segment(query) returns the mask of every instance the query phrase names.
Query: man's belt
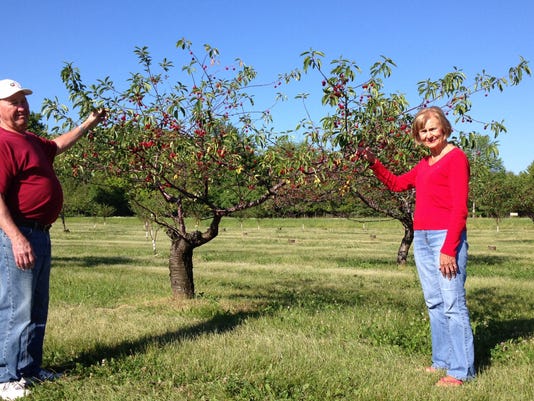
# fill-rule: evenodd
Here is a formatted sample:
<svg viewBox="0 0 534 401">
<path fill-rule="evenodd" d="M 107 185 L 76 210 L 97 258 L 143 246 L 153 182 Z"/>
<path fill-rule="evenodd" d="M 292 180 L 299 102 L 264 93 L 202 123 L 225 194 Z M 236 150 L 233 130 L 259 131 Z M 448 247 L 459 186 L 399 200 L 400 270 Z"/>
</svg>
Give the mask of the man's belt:
<svg viewBox="0 0 534 401">
<path fill-rule="evenodd" d="M 51 226 L 50 223 L 46 225 L 34 220 L 16 220 L 15 222 L 17 226 L 32 228 L 33 230 L 46 231 L 46 232 L 50 230 Z"/>
</svg>

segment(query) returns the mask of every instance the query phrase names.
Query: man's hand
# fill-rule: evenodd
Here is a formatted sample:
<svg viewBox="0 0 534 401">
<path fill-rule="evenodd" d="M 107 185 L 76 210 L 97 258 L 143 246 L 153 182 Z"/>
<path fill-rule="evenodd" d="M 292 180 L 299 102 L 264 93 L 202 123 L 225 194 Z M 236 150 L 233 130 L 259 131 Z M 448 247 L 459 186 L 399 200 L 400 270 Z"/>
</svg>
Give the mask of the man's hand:
<svg viewBox="0 0 534 401">
<path fill-rule="evenodd" d="M 32 248 L 28 240 L 22 234 L 21 236 L 12 241 L 12 248 L 16 264 L 19 269 L 24 270 L 28 270 L 33 268 L 35 263 L 35 256 Z"/>
<path fill-rule="evenodd" d="M 86 131 L 90 130 L 96 126 L 107 117 L 107 110 L 103 108 L 99 109 L 97 109 L 92 112 L 83 124 L 84 128 Z"/>
<path fill-rule="evenodd" d="M 19 228 L 15 225 L 5 201 L 4 195 L 0 193 L 0 227 L 9 238 L 12 245 L 12 249 L 16 265 L 19 269 L 24 270 L 32 269 L 34 267 L 35 259 L 35 255 L 31 246 L 27 238 L 20 232 Z"/>
</svg>

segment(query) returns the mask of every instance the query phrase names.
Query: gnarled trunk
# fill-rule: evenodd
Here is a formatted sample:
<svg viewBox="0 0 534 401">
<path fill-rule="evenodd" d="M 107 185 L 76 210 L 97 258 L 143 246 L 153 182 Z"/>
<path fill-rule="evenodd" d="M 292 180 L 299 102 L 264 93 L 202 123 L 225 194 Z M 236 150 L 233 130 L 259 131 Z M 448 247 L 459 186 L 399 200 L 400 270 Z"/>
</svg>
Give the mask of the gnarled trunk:
<svg viewBox="0 0 534 401">
<path fill-rule="evenodd" d="M 401 241 L 400 248 L 399 246 L 397 257 L 397 264 L 402 265 L 406 264 L 408 254 L 409 250 L 414 238 L 414 232 L 413 227 L 411 223 L 406 224 L 402 221 L 404 229 L 404 235 Z"/>
<path fill-rule="evenodd" d="M 184 239 L 180 237 L 174 237 L 171 241 L 171 246 L 169 260 L 169 271 L 172 294 L 174 298 L 190 299 L 194 297 L 195 293 L 193 274 L 193 253 L 194 247 Z"/>
<path fill-rule="evenodd" d="M 209 227 L 205 232 L 195 231 L 186 234 L 185 225 L 182 220 L 179 225 L 181 232 L 177 229 L 168 227 L 167 233 L 171 240 L 171 244 L 169 260 L 169 270 L 171 287 L 172 293 L 174 298 L 183 299 L 192 299 L 195 295 L 195 290 L 193 274 L 193 253 L 194 249 L 214 239 L 218 234 L 218 230 L 222 215 L 220 214 L 214 214 L 213 218 Z"/>
</svg>

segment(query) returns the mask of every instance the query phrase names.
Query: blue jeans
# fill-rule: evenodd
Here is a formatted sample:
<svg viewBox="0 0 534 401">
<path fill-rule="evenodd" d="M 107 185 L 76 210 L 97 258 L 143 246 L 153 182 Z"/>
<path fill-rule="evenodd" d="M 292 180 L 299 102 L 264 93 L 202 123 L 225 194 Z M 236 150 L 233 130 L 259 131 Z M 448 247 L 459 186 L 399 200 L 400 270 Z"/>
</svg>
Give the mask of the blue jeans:
<svg viewBox="0 0 534 401">
<path fill-rule="evenodd" d="M 49 292 L 49 282 L 51 262 L 51 246 L 49 233 L 24 227 L 18 227 L 28 239 L 36 256 L 36 261 L 33 269 L 24 271 L 16 267 L 11 242 L 4 231 L 0 230 L 0 382 L 4 382 L 18 380 L 22 377 L 30 377 L 37 373 L 41 366 L 42 360 L 44 335 L 48 312 Z"/>
<path fill-rule="evenodd" d="M 474 359 L 474 346 L 473 337 L 466 300 L 466 294 L 465 287 L 468 245 L 465 231 L 457 250 L 456 262 L 458 266 L 458 272 L 455 278 L 449 279 L 443 277 L 439 269 L 440 251 L 447 234 L 447 230 L 415 230 L 414 235 L 414 256 L 421 284 L 426 305 L 428 309 L 431 333 L 432 347 L 432 367 L 446 370 L 448 375 L 461 380 L 467 380 L 475 376 Z"/>
</svg>

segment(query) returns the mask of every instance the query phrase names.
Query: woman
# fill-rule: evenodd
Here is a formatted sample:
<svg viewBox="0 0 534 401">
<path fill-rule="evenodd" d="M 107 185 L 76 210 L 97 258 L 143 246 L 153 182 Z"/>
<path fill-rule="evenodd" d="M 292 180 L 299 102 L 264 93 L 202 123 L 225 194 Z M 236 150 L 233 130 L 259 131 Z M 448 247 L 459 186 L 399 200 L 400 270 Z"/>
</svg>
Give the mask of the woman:
<svg viewBox="0 0 534 401">
<path fill-rule="evenodd" d="M 474 377 L 474 349 L 473 338 L 465 296 L 465 287 L 468 245 L 466 235 L 467 206 L 469 174 L 469 165 L 466 155 L 458 148 L 447 141 L 453 129 L 440 107 L 430 107 L 421 110 L 415 117 L 412 126 L 412 134 L 416 142 L 428 148 L 431 154 L 423 158 L 413 169 L 402 175 L 396 176 L 385 167 L 369 149 L 359 149 L 360 155 L 369 162 L 374 173 L 390 190 L 398 192 L 414 188 L 416 192 L 414 219 L 414 257 L 426 304 L 429 314 L 432 344 L 432 365 L 426 368 L 426 372 L 446 371 L 446 375 L 436 383 L 441 386 L 457 386 Z"/>
</svg>

